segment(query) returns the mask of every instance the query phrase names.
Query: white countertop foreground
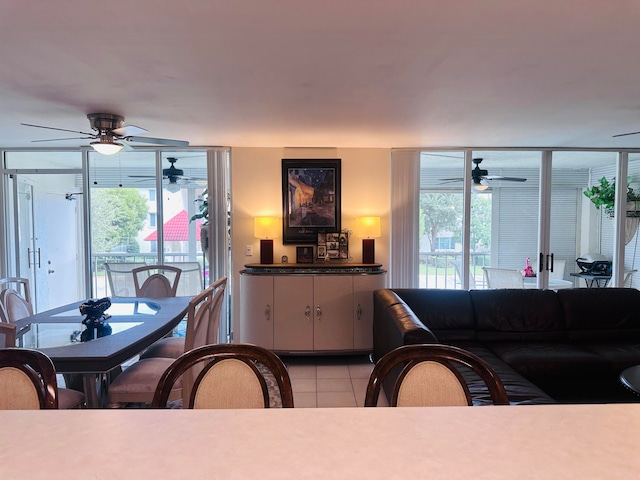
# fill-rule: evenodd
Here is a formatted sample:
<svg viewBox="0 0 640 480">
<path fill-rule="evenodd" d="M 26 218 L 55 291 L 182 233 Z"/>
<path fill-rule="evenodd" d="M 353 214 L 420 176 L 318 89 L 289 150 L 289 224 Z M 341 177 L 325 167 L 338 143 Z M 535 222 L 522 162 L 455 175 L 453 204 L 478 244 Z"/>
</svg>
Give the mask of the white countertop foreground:
<svg viewBox="0 0 640 480">
<path fill-rule="evenodd" d="M 395 478 L 464 479 L 640 479 L 640 404 L 568 405 L 408 408 L 325 408 L 245 410 L 124 410 L 0 411 L 0 476 L 3 480 L 49 478 L 82 479 L 198 479 L 202 478 L 239 479 L 391 479 Z"/>
</svg>

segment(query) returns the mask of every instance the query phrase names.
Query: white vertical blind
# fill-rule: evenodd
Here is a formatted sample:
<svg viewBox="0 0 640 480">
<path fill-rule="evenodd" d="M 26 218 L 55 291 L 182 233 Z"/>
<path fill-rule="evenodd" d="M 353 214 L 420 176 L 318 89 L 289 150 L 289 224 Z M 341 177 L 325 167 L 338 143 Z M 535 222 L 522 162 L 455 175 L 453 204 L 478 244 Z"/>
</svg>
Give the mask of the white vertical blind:
<svg viewBox="0 0 640 480">
<path fill-rule="evenodd" d="M 420 155 L 418 150 L 393 150 L 391 156 L 391 226 L 390 244 L 391 251 L 390 286 L 396 288 L 417 288 L 419 271 L 419 199 Z"/>
</svg>

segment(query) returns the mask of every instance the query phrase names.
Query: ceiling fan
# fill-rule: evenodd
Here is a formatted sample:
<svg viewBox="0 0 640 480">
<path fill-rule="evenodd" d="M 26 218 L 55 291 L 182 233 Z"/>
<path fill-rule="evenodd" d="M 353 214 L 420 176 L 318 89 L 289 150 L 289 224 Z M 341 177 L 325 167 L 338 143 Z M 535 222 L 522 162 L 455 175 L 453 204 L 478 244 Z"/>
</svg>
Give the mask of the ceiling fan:
<svg viewBox="0 0 640 480">
<path fill-rule="evenodd" d="M 167 191 L 174 193 L 180 190 L 182 180 L 183 181 L 205 181 L 206 179 L 195 178 L 184 175 L 184 170 L 175 167 L 175 163 L 179 160 L 175 157 L 167 157 L 167 161 L 170 163 L 170 167 L 162 169 L 163 179 L 168 179 Z M 157 178 L 153 175 L 129 175 L 130 178 Z"/>
<path fill-rule="evenodd" d="M 487 170 L 481 169 L 479 165 L 484 160 L 481 158 L 476 158 L 472 160 L 476 167 L 472 171 L 472 177 L 473 187 L 475 190 L 482 191 L 489 189 L 491 185 L 489 182 L 494 180 L 505 181 L 525 182 L 528 179 L 517 177 L 507 177 L 496 175 L 489 175 Z M 446 179 L 441 179 L 443 183 L 455 182 L 464 180 L 464 178 L 450 178 Z"/>
<path fill-rule="evenodd" d="M 147 132 L 147 130 L 133 125 L 123 126 L 124 116 L 105 113 L 92 113 L 87 115 L 93 133 L 46 126 L 23 123 L 20 124 L 27 126 L 81 134 L 81 137 L 58 138 L 52 139 L 35 140 L 32 142 L 40 142 L 81 139 L 91 139 L 96 140 L 89 144 L 98 152 L 105 155 L 111 155 L 117 153 L 125 146 L 129 147 L 128 143 L 119 143 L 122 142 L 134 142 L 161 145 L 167 145 L 177 147 L 185 147 L 189 145 L 188 141 L 166 139 L 162 138 L 142 137 L 136 135 Z"/>
</svg>

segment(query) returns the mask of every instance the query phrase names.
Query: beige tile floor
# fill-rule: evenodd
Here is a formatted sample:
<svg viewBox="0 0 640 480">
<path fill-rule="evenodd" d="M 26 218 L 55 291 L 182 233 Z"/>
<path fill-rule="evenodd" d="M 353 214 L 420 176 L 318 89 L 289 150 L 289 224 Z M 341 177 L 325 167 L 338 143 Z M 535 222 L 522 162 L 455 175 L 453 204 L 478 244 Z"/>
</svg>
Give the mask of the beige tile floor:
<svg viewBox="0 0 640 480">
<path fill-rule="evenodd" d="M 294 404 L 296 408 L 357 407 L 363 407 L 367 384 L 373 365 L 368 356 L 316 356 L 294 357 L 283 356 L 282 359 L 287 367 L 291 379 L 294 396 Z M 378 406 L 387 406 L 386 397 L 381 393 Z"/>
</svg>

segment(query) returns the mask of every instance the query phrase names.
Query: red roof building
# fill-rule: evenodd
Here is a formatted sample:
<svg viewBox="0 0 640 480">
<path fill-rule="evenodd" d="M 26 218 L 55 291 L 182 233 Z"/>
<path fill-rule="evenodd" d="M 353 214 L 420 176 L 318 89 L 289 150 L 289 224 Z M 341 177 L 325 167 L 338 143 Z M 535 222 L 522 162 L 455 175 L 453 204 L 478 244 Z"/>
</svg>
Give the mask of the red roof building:
<svg viewBox="0 0 640 480">
<path fill-rule="evenodd" d="M 183 209 L 183 210 L 164 223 L 164 241 L 189 241 L 189 226 L 190 222 L 187 211 Z M 157 229 L 144 238 L 145 241 L 157 241 L 158 238 Z M 200 241 L 200 220 L 195 220 L 196 236 L 196 240 Z"/>
</svg>

